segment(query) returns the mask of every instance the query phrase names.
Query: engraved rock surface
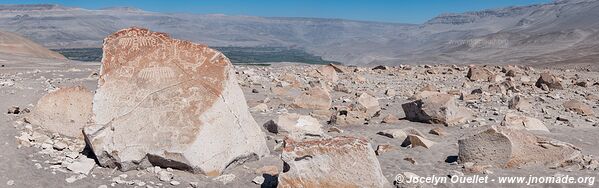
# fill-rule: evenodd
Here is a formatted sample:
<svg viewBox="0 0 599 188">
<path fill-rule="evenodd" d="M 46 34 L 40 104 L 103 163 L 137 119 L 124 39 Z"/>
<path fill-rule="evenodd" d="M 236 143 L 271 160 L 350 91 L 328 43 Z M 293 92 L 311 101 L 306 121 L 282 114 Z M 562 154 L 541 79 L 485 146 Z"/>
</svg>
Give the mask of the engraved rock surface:
<svg viewBox="0 0 599 188">
<path fill-rule="evenodd" d="M 494 126 L 480 133 L 458 140 L 459 148 L 458 156 L 461 163 L 471 162 L 480 165 L 492 165 L 496 167 L 509 168 L 514 168 L 538 166 L 556 166 L 581 156 L 580 150 L 570 144 L 549 138 L 536 136 L 529 132 L 524 130 L 499 126 Z"/>
<path fill-rule="evenodd" d="M 91 120 L 92 112 L 92 107 L 93 93 L 81 86 L 71 87 L 60 88 L 47 94 L 40 99 L 31 114 L 26 117 L 27 121 L 34 125 L 37 125 L 49 131 L 76 138 L 83 138 L 82 128 Z"/>
<path fill-rule="evenodd" d="M 94 125 L 85 128 L 86 140 L 97 157 L 101 166 L 116 168 L 124 171 L 151 165 L 181 169 L 213 176 L 220 175 L 226 167 L 251 159 L 261 157 L 269 152 L 265 143 L 264 134 L 250 114 L 243 94 L 236 79 L 232 64 L 223 54 L 206 46 L 176 39 L 171 39 L 168 35 L 139 28 L 127 28 L 119 31 L 105 38 L 103 49 L 104 54 L 97 91 L 93 100 Z"/>
<path fill-rule="evenodd" d="M 332 138 L 297 142 L 289 138 L 285 140 L 285 145 L 282 155 L 282 159 L 288 169 L 284 170 L 279 176 L 279 187 L 385 187 L 390 185 L 382 173 L 379 162 L 371 146 L 366 140 L 358 138 L 343 136 Z"/>
</svg>

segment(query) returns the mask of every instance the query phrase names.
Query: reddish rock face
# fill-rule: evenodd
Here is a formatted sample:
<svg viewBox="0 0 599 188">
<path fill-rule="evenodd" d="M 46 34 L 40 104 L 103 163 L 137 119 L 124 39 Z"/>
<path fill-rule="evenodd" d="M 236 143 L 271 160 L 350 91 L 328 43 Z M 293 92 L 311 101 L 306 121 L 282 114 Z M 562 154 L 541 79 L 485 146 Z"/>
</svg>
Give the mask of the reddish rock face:
<svg viewBox="0 0 599 188">
<path fill-rule="evenodd" d="M 279 176 L 279 187 L 382 187 L 390 185 L 383 175 L 378 161 L 373 150 L 370 145 L 366 140 L 352 137 L 335 137 L 335 138 L 301 141 L 295 141 L 289 138 L 285 140 L 285 146 L 282 154 L 282 158 L 285 163 L 286 168 Z"/>
<path fill-rule="evenodd" d="M 176 39 L 172 39 L 163 33 L 152 32 L 146 29 L 136 28 L 129 28 L 117 32 L 107 37 L 104 41 L 102 67 L 100 74 L 98 89 L 94 97 L 93 109 L 96 125 L 87 128 L 85 133 L 102 166 L 117 166 L 124 170 L 132 169 L 148 163 L 155 165 L 172 167 L 209 174 L 218 174 L 232 161 L 254 156 L 260 156 L 268 152 L 262 132 L 249 113 L 245 99 L 235 77 L 231 63 L 223 54 L 206 46 Z"/>
</svg>

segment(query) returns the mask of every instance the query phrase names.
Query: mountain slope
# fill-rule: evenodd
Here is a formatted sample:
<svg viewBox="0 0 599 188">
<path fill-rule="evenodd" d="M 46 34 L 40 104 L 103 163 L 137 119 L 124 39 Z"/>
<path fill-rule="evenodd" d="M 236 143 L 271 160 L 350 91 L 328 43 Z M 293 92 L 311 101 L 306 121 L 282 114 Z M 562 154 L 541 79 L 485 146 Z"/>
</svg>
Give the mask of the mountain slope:
<svg viewBox="0 0 599 188">
<path fill-rule="evenodd" d="M 558 62 L 566 63 L 570 59 L 592 63 L 596 62 L 597 53 L 599 24 L 596 20 L 599 16 L 599 0 L 567 0 L 543 4 L 476 11 L 474 12 L 443 14 L 419 25 L 357 21 L 336 19 L 294 18 L 186 14 L 170 14 L 149 12 L 133 8 L 118 7 L 99 10 L 91 10 L 53 5 L 0 5 L 0 29 L 16 32 L 44 45 L 52 48 L 99 47 L 104 36 L 124 27 L 135 26 L 146 27 L 156 31 L 167 32 L 175 37 L 203 43 L 213 46 L 272 46 L 300 48 L 329 60 L 350 64 L 449 63 L 479 63 L 548 64 Z"/>
<path fill-rule="evenodd" d="M 31 57 L 50 59 L 58 59 L 65 60 L 66 58 L 60 54 L 53 51 L 49 50 L 42 46 L 16 34 L 8 32 L 0 31 L 0 54 L 6 54 L 4 55 Z"/>
</svg>

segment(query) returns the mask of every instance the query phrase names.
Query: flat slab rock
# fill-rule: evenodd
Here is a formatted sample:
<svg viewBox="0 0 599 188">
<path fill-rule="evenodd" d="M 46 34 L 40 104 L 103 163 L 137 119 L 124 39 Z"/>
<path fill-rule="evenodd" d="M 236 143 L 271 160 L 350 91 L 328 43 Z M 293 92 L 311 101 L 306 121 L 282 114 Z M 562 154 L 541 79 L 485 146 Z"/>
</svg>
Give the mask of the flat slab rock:
<svg viewBox="0 0 599 188">
<path fill-rule="evenodd" d="M 390 185 L 382 173 L 379 162 L 371 146 L 366 140 L 358 138 L 342 136 L 338 137 L 323 139 L 303 141 L 298 142 L 288 138 L 285 141 L 285 145 L 281 156 L 285 167 L 283 171 L 279 176 L 278 183 L 278 187 L 390 187 Z"/>
<path fill-rule="evenodd" d="M 265 155 L 269 152 L 265 143 L 264 134 L 249 112 L 245 99 L 236 79 L 232 64 L 223 54 L 206 46 L 176 39 L 171 39 L 168 35 L 139 28 L 128 28 L 117 32 L 105 38 L 103 49 L 104 53 L 97 91 L 93 100 L 93 109 L 96 125 L 85 128 L 86 140 L 97 157 L 100 165 L 111 168 L 116 167 L 124 171 L 152 165 L 180 169 L 213 176 L 220 175 L 225 168 L 233 164 Z"/>
<path fill-rule="evenodd" d="M 70 87 L 60 88 L 49 93 L 43 96 L 38 102 L 32 113 L 27 115 L 26 120 L 32 124 L 39 126 L 49 131 L 61 134 L 62 135 L 82 139 L 83 137 L 82 129 L 91 121 L 93 93 L 81 86 L 74 87 Z"/>
<path fill-rule="evenodd" d="M 492 165 L 496 167 L 507 168 L 515 168 L 541 166 L 555 167 L 581 156 L 581 151 L 577 148 L 570 144 L 549 138 L 537 136 L 523 129 L 516 129 L 503 126 L 493 126 L 490 128 L 477 134 L 458 140 L 459 148 L 458 157 L 461 163 L 471 162 L 480 165 Z"/>
</svg>

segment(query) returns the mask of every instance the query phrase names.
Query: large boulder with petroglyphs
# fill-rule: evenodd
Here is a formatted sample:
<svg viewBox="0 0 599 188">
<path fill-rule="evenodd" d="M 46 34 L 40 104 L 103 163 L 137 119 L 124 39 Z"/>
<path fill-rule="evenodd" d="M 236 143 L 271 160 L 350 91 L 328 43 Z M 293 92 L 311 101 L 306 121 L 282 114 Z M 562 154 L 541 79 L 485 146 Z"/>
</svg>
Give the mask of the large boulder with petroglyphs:
<svg viewBox="0 0 599 188">
<path fill-rule="evenodd" d="M 117 167 L 124 171 L 152 165 L 180 169 L 213 176 L 221 174 L 226 167 L 265 155 L 269 152 L 265 143 L 264 134 L 250 114 L 243 94 L 236 79 L 232 64 L 223 54 L 206 46 L 170 38 L 167 34 L 155 32 L 140 28 L 128 28 L 117 32 L 105 38 L 103 48 L 104 53 L 97 91 L 93 99 L 93 109 L 95 124 L 84 129 L 86 140 L 102 166 L 113 168 Z"/>
</svg>

